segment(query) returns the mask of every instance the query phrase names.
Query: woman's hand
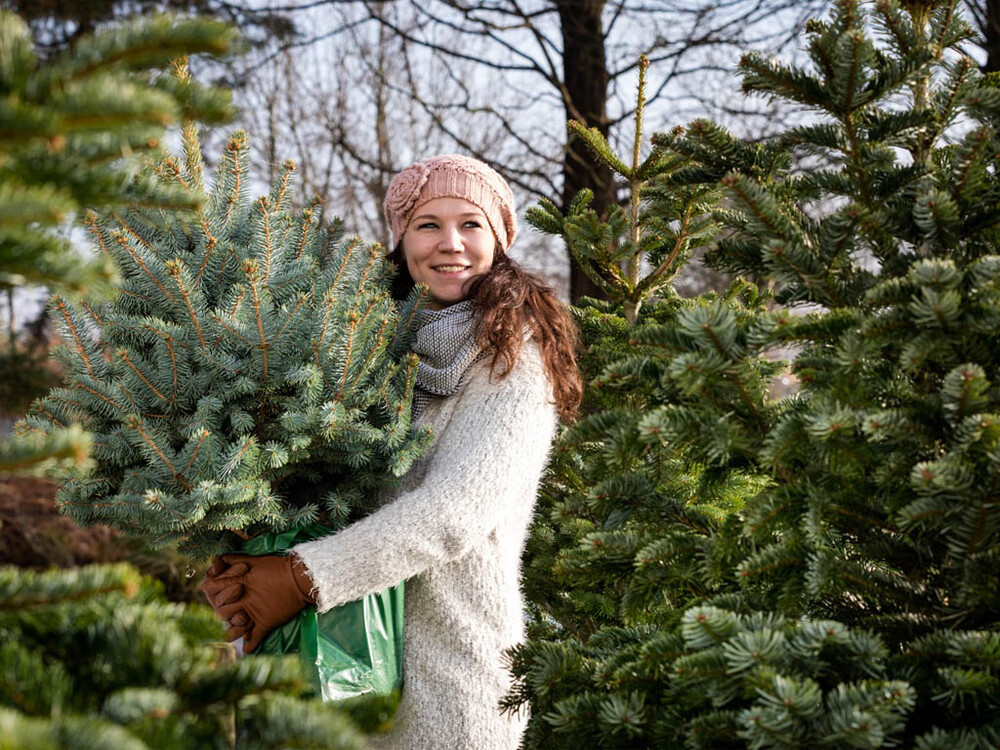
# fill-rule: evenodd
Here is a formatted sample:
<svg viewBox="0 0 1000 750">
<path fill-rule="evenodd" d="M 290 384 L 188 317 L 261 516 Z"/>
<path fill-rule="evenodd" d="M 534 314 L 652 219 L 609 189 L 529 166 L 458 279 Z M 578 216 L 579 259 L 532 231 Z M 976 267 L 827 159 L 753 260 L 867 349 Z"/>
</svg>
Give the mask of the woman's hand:
<svg viewBox="0 0 1000 750">
<path fill-rule="evenodd" d="M 201 589 L 216 612 L 230 626 L 225 637 L 231 641 L 243 636 L 244 641 L 243 650 L 248 653 L 253 652 L 273 629 L 292 618 L 304 607 L 315 602 L 312 581 L 305 567 L 296 556 L 227 554 L 216 558 L 201 585 Z"/>
</svg>

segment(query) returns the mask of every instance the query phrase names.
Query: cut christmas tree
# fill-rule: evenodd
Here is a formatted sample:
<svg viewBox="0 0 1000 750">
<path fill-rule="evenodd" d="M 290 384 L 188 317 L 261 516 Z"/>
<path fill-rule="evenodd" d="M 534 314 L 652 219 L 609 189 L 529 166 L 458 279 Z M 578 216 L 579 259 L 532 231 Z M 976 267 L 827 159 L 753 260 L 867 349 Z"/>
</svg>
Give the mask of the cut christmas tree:
<svg viewBox="0 0 1000 750">
<path fill-rule="evenodd" d="M 64 344 L 56 352 L 67 374 L 65 384 L 34 404 L 19 431 L 44 431 L 76 421 L 95 436 L 96 471 L 90 476 L 67 476 L 56 500 L 62 510 L 80 523 L 105 523 L 158 544 L 178 542 L 182 550 L 200 558 L 229 549 L 266 531 L 279 532 L 317 522 L 334 529 L 348 522 L 368 498 L 403 474 L 421 451 L 427 436 L 410 429 L 410 408 L 416 360 L 407 354 L 408 324 L 419 300 L 416 295 L 398 310 L 387 289 L 388 268 L 381 248 L 344 235 L 341 222 L 324 223 L 318 205 L 295 211 L 290 205 L 289 186 L 295 166 L 288 162 L 267 196 L 249 201 L 249 143 L 245 134 L 237 132 L 228 142 L 204 210 L 120 210 L 108 216 L 90 215 L 86 221 L 96 247 L 117 263 L 124 281 L 113 301 L 75 303 L 55 296 L 50 305 Z M 202 160 L 195 132 L 187 129 L 185 157 L 149 165 L 157 179 L 201 191 Z"/>
<path fill-rule="evenodd" d="M 244 132 L 231 136 L 202 210 L 123 209 L 86 218 L 95 246 L 117 264 L 124 283 L 111 301 L 52 299 L 51 312 L 61 331 L 62 345 L 55 351 L 66 373 L 65 383 L 34 404 L 17 430 L 42 434 L 75 422 L 94 435 L 94 472 L 65 474 L 56 501 L 59 508 L 81 524 L 102 523 L 143 538 L 153 547 L 175 542 L 181 551 L 200 558 L 227 551 L 276 554 L 301 541 L 332 533 L 371 509 L 423 451 L 429 433 L 411 429 L 411 404 L 417 361 L 408 351 L 409 325 L 421 301 L 419 289 L 400 306 L 389 294 L 390 267 L 380 246 L 345 236 L 340 221 L 324 222 L 318 205 L 294 210 L 288 194 L 294 166 L 287 162 L 268 195 L 249 201 L 249 143 Z M 318 617 L 311 607 L 270 635 L 260 649 L 264 653 L 299 651 L 313 666 L 315 682 L 326 698 L 342 698 L 358 693 L 387 693 L 400 682 L 402 586 L 374 594 L 377 606 L 354 603 L 366 616 L 362 650 L 326 646 L 340 611 Z M 184 132 L 185 157 L 150 162 L 142 179 L 176 186 L 197 195 L 203 191 L 200 145 L 193 124 Z"/>
</svg>

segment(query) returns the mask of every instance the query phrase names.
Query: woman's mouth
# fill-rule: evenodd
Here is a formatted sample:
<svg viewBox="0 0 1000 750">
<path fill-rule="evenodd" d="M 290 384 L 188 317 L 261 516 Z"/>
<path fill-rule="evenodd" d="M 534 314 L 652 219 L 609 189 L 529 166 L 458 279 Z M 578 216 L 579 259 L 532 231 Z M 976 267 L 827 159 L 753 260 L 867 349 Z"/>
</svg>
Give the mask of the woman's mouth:
<svg viewBox="0 0 1000 750">
<path fill-rule="evenodd" d="M 436 272 L 449 274 L 452 273 L 459 273 L 463 271 L 467 270 L 468 266 L 458 265 L 445 265 L 441 266 L 432 267 Z"/>
</svg>

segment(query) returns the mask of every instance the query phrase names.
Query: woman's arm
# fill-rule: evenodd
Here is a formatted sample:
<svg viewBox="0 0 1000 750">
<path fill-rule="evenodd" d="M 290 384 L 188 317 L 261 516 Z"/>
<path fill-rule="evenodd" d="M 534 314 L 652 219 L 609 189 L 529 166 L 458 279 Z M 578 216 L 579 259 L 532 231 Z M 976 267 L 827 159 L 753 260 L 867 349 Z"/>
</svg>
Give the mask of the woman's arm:
<svg viewBox="0 0 1000 750">
<path fill-rule="evenodd" d="M 297 546 L 292 550 L 305 564 L 313 581 L 320 612 L 382 589 L 419 574 L 434 565 L 458 559 L 489 535 L 514 503 L 534 502 L 532 492 L 545 466 L 557 419 L 549 388 L 534 347 L 526 346 L 522 360 L 509 376 L 493 383 L 478 374 L 456 398 L 460 399 L 448 425 L 441 434 L 425 478 L 417 489 L 400 494 L 393 502 L 336 534 Z"/>
</svg>

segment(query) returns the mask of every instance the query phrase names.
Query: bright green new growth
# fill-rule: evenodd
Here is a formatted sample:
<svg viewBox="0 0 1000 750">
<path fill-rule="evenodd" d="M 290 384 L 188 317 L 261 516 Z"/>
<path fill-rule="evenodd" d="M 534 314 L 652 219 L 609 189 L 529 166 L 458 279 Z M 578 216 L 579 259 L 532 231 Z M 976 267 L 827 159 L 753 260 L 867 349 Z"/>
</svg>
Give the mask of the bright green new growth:
<svg viewBox="0 0 1000 750">
<path fill-rule="evenodd" d="M 364 747 L 363 739 L 345 715 L 320 702 L 299 697 L 305 687 L 296 657 L 261 657 L 239 660 L 222 639 L 222 627 L 208 608 L 167 603 L 155 583 L 128 566 L 118 565 L 39 573 L 0 567 L 0 717 L 0 746 L 14 750 L 83 750 L 93 748 L 112 750 L 189 750 L 193 748 L 259 748 L 318 747 L 354 750 Z"/>
<path fill-rule="evenodd" d="M 379 246 L 344 237 L 340 222 L 324 224 L 317 206 L 295 211 L 289 204 L 289 185 L 294 166 L 288 162 L 267 196 L 248 201 L 249 152 L 246 134 L 236 132 L 227 145 L 204 210 L 134 210 L 86 220 L 96 246 L 117 264 L 125 281 L 113 301 L 74 303 L 56 296 L 51 306 L 64 342 L 57 354 L 67 373 L 66 384 L 35 404 L 19 431 L 46 431 L 76 420 L 95 435 L 93 475 L 67 477 L 56 498 L 60 509 L 83 524 L 102 522 L 160 544 L 179 540 L 183 549 L 202 557 L 264 530 L 282 530 L 313 521 L 342 526 L 364 500 L 402 475 L 423 449 L 427 435 L 410 431 L 410 404 L 417 360 L 406 355 L 408 326 L 419 300 L 415 294 L 400 310 L 388 294 L 389 267 Z M 185 135 L 186 157 L 150 165 L 156 180 L 200 192 L 201 158 L 196 134 L 190 127 Z"/>
<path fill-rule="evenodd" d="M 566 433 L 531 544 L 528 591 L 537 608 L 533 640 L 512 654 L 518 685 L 509 702 L 532 705 L 528 747 L 771 748 L 832 747 L 986 750 L 1000 746 L 1000 508 L 995 501 L 1000 472 L 1000 188 L 995 166 L 1000 150 L 1000 92 L 960 50 L 970 34 L 955 0 L 908 2 L 836 0 L 828 21 L 809 24 L 809 69 L 792 68 L 755 53 L 742 61 L 745 89 L 804 104 L 818 119 L 764 144 L 744 144 L 704 121 L 654 139 L 654 145 L 689 164 L 666 179 L 664 190 L 723 185 L 726 199 L 711 212 L 723 231 L 709 261 L 772 288 L 777 303 L 811 305 L 810 311 L 767 309 L 758 295 L 736 292 L 721 300 L 647 302 L 634 327 L 627 324 L 623 306 L 591 304 L 578 315 L 591 342 L 594 414 Z M 800 393 L 776 403 L 765 398 L 761 354 L 791 346 Z M 595 222 L 593 255 L 618 248 L 623 231 Z M 726 482 L 735 483 L 728 507 L 714 517 L 704 511 Z M 790 167 L 801 154 L 810 156 L 810 170 Z"/>
</svg>

